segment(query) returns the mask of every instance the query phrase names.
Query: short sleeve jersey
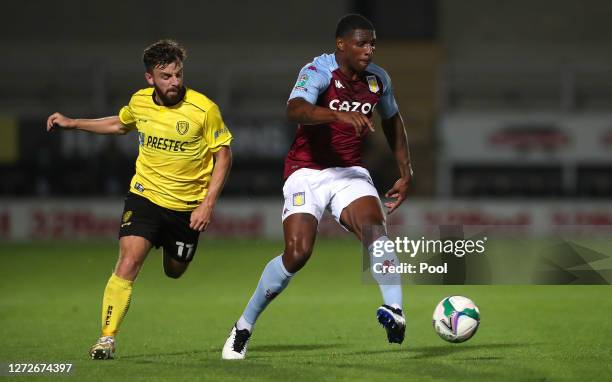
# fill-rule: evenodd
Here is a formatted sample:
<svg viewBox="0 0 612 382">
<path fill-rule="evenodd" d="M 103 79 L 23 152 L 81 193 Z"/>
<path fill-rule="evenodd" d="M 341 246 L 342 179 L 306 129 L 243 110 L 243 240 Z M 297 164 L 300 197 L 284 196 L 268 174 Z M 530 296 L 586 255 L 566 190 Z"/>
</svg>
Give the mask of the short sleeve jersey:
<svg viewBox="0 0 612 382">
<path fill-rule="evenodd" d="M 159 206 L 178 211 L 190 211 L 199 205 L 206 195 L 213 167 L 213 154 L 223 146 L 229 145 L 232 139 L 232 135 L 224 123 L 218 106 L 202 94 L 187 88 L 183 100 L 172 106 L 157 105 L 154 99 L 154 88 L 148 88 L 137 91 L 132 97 L 128 105 L 123 107 L 119 113 L 120 121 L 127 127 L 138 130 L 139 152 L 136 162 L 136 171 L 131 181 L 130 191 L 145 197 Z"/>
<path fill-rule="evenodd" d="M 340 71 L 334 54 L 323 54 L 304 66 L 299 73 L 297 81 L 288 99 L 301 98 L 315 105 L 341 111 L 358 111 L 370 118 L 375 107 L 383 119 L 393 117 L 398 111 L 389 76 L 384 69 L 370 62 L 360 79 L 353 80 Z M 352 125 L 336 122 L 316 125 L 298 125 L 294 140 L 285 160 L 284 178 L 301 168 L 321 169 L 337 167 L 362 166 L 362 149 L 364 138 L 367 133 L 358 138 Z"/>
</svg>

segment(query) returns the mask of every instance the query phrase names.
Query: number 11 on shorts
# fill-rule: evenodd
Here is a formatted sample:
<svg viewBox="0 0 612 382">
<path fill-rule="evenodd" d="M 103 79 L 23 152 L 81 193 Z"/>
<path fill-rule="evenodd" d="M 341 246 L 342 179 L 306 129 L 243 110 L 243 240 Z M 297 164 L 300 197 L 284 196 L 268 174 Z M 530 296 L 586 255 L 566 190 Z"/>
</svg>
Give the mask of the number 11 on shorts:
<svg viewBox="0 0 612 382">
<path fill-rule="evenodd" d="M 194 244 L 186 244 L 182 242 L 178 241 L 176 241 L 177 248 L 177 257 L 185 261 L 189 261 L 192 258 L 194 249 Z M 185 248 L 186 247 L 187 248 L 187 252 L 183 258 L 184 247 Z"/>
</svg>

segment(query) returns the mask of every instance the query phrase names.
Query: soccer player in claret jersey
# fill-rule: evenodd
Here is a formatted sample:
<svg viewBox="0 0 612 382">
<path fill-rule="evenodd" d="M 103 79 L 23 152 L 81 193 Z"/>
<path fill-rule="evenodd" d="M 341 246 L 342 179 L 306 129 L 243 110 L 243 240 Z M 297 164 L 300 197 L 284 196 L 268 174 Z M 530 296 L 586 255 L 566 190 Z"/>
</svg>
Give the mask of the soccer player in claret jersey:
<svg viewBox="0 0 612 382">
<path fill-rule="evenodd" d="M 392 213 L 405 199 L 412 174 L 408 145 L 404 125 L 393 94 L 390 78 L 384 70 L 371 62 L 375 48 L 376 38 L 373 26 L 364 16 L 349 14 L 339 21 L 336 32 L 336 49 L 334 54 L 323 54 L 304 66 L 290 95 L 286 110 L 288 119 L 299 124 L 296 135 L 285 161 L 283 194 L 285 199 L 282 215 L 285 244 L 283 253 L 270 261 L 265 267 L 255 291 L 241 316 L 233 326 L 222 351 L 222 359 L 243 359 L 256 321 L 271 300 L 283 291 L 297 271 L 304 266 L 312 253 L 319 221 L 326 208 L 340 224 L 368 246 L 372 263 L 399 262 L 390 244 L 384 228 L 385 219 L 380 200 L 369 173 L 362 165 L 361 151 L 364 138 L 374 129 L 371 120 L 372 112 L 376 108 L 381 116 L 384 133 L 393 152 L 401 175 L 385 196 L 392 200 L 385 203 L 388 213 Z M 402 310 L 402 292 L 399 275 L 388 273 L 374 276 L 380 287 L 384 303 L 377 309 L 377 318 L 386 330 L 389 343 L 403 343 L 405 331 L 405 320 Z M 374 245 L 387 251 L 380 257 L 372 255 Z M 364 235 L 365 227 L 373 227 L 371 235 Z"/>
<path fill-rule="evenodd" d="M 47 131 L 57 128 L 81 130 L 99 134 L 126 134 L 133 130 L 138 130 L 139 152 L 129 192 L 126 198 L 119 231 L 119 257 L 115 268 L 107 283 L 103 296 L 101 336 L 88 353 L 94 359 L 110 359 L 114 357 L 116 335 L 130 304 L 133 283 L 151 247 L 163 247 L 163 269 L 168 277 L 179 278 L 186 270 L 196 251 L 199 235 L 210 223 L 214 207 L 229 173 L 232 158 L 230 148 L 232 136 L 222 119 L 218 106 L 204 95 L 183 85 L 183 63 L 186 57 L 185 49 L 173 40 L 161 40 L 145 49 L 143 57 L 145 68 L 145 78 L 150 87 L 137 91 L 131 98 L 130 102 L 119 111 L 119 115 L 98 119 L 71 119 L 59 113 L 52 114 L 47 121 Z"/>
</svg>

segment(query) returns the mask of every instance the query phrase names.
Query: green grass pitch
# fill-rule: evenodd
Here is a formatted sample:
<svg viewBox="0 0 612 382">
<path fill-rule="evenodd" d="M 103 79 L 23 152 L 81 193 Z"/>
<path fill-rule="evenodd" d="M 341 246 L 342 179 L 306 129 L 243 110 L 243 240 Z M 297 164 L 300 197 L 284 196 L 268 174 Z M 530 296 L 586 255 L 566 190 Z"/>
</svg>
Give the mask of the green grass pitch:
<svg viewBox="0 0 612 382">
<path fill-rule="evenodd" d="M 194 263 L 181 279 L 173 280 L 163 276 L 160 253 L 155 251 L 150 254 L 135 285 L 132 304 L 118 338 L 117 357 L 114 361 L 91 361 L 86 353 L 99 334 L 101 301 L 104 286 L 116 260 L 117 243 L 90 243 L 0 244 L 0 362 L 73 362 L 73 376 L 0 377 L 7 380 L 150 381 L 208 380 L 217 381 L 270 380 L 312 381 L 362 380 L 475 381 L 610 380 L 612 353 L 612 286 L 405 286 L 404 294 L 408 325 L 406 342 L 401 346 L 387 344 L 385 333 L 374 317 L 381 300 L 377 286 L 363 284 L 360 275 L 360 246 L 355 240 L 320 240 L 309 263 L 294 279 L 288 288 L 261 317 L 249 346 L 248 359 L 240 363 L 220 360 L 221 348 L 234 321 L 241 313 L 256 284 L 265 263 L 282 250 L 280 243 L 265 241 L 208 240 L 203 236 Z M 464 344 L 448 344 L 439 339 L 432 329 L 431 316 L 437 301 L 451 293 L 469 296 L 478 304 L 482 315 L 481 327 L 474 338 Z"/>
</svg>

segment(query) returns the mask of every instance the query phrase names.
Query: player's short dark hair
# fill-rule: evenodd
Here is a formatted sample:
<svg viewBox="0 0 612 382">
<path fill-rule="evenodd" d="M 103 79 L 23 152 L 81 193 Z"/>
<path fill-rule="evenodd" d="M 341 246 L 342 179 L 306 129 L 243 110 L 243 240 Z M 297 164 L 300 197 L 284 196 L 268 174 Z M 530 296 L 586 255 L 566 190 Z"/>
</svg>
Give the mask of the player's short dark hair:
<svg viewBox="0 0 612 382">
<path fill-rule="evenodd" d="M 143 62 L 147 71 L 159 66 L 163 68 L 173 62 L 178 61 L 182 62 L 186 59 L 187 55 L 186 49 L 177 42 L 170 39 L 162 39 L 145 48 L 143 55 Z"/>
<path fill-rule="evenodd" d="M 374 31 L 374 27 L 372 23 L 365 17 L 359 14 L 347 14 L 338 21 L 335 38 L 344 37 L 347 33 L 357 29 L 360 29 Z"/>
</svg>

